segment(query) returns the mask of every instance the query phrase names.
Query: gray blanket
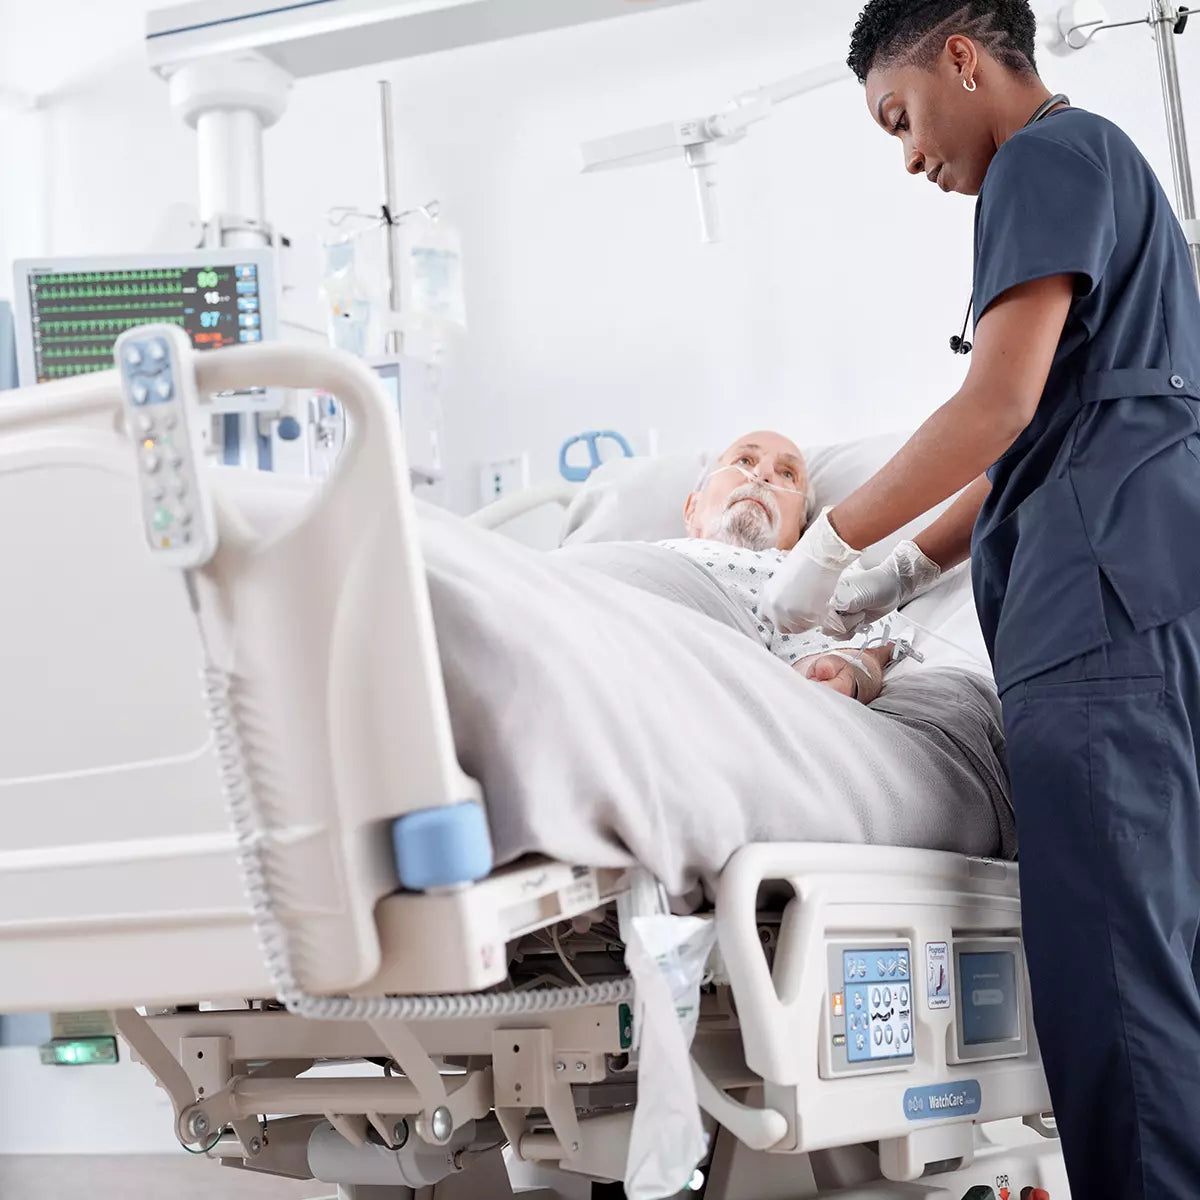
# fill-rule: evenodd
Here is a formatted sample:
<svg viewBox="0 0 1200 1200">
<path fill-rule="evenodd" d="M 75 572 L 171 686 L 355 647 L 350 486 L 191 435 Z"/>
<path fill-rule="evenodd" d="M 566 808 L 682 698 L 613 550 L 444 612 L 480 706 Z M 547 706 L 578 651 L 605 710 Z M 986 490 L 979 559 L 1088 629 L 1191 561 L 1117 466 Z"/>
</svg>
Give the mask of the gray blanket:
<svg viewBox="0 0 1200 1200">
<path fill-rule="evenodd" d="M 789 841 L 874 843 L 1012 856 L 1015 844 L 995 692 L 977 674 L 929 667 L 899 676 L 869 709 L 806 680 L 762 647 L 745 616 L 703 569 L 668 550 L 645 544 L 594 545 L 544 554 L 425 508 L 423 546 L 456 743 L 462 767 L 484 787 L 497 857 L 503 863 L 531 852 L 596 867 L 643 864 L 676 896 L 713 882 L 730 856 L 746 843 Z"/>
</svg>

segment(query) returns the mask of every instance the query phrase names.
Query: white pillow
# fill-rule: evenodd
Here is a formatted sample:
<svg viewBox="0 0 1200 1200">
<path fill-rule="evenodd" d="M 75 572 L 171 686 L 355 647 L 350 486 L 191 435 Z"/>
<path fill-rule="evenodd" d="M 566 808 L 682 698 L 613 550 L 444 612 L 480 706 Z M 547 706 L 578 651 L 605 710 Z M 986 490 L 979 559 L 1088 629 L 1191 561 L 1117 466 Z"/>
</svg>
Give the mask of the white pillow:
<svg viewBox="0 0 1200 1200">
<path fill-rule="evenodd" d="M 683 515 L 686 498 L 695 488 L 711 456 L 706 453 L 663 455 L 655 458 L 614 458 L 597 467 L 575 495 L 565 512 L 560 541 L 562 545 L 619 541 L 656 541 L 686 536 Z"/>
<path fill-rule="evenodd" d="M 596 469 L 574 498 L 565 515 L 561 539 L 562 545 L 609 541 L 655 541 L 686 536 L 683 518 L 684 503 L 714 455 L 706 452 L 647 458 L 621 458 L 608 461 Z M 905 433 L 892 433 L 829 446 L 804 449 L 817 511 L 842 501 L 881 468 L 912 435 Z M 948 501 L 865 551 L 861 562 L 866 568 L 878 564 L 900 540 L 912 537 L 949 505 Z"/>
</svg>

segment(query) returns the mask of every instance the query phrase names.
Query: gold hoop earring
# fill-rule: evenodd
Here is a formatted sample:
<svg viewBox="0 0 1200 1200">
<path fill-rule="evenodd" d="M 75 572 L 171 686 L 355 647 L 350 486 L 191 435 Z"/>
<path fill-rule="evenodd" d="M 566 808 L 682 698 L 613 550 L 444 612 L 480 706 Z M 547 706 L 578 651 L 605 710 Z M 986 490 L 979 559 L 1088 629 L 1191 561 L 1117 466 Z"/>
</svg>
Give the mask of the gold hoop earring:
<svg viewBox="0 0 1200 1200">
<path fill-rule="evenodd" d="M 963 80 L 963 86 L 965 90 L 972 93 L 977 90 L 977 85 L 972 77 Z"/>
</svg>

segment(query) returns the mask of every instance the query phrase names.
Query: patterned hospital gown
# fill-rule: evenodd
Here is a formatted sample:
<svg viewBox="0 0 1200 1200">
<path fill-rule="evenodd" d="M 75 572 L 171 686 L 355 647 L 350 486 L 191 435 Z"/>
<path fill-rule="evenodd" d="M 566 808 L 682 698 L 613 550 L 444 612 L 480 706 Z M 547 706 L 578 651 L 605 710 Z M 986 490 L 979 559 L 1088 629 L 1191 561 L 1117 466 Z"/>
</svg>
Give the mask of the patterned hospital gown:
<svg viewBox="0 0 1200 1200">
<path fill-rule="evenodd" d="M 796 635 L 780 634 L 769 620 L 760 614 L 761 593 L 766 582 L 786 556 L 786 552 L 776 549 L 756 551 L 736 547 L 720 542 L 690 538 L 665 540 L 659 544 L 683 555 L 704 568 L 740 606 L 746 609 L 755 621 L 762 644 L 777 657 L 790 664 L 836 647 L 845 648 L 845 643 L 840 643 L 818 631 L 811 631 Z"/>
</svg>

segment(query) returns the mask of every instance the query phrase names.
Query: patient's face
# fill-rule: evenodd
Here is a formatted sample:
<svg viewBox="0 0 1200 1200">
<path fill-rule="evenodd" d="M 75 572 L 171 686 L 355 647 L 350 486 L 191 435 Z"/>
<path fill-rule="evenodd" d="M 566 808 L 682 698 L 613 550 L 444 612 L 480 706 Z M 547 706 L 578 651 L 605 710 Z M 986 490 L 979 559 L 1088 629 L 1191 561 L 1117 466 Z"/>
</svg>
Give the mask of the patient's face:
<svg viewBox="0 0 1200 1200">
<path fill-rule="evenodd" d="M 701 488 L 688 497 L 684 514 L 688 536 L 719 541 L 756 551 L 771 548 L 790 550 L 795 546 L 805 528 L 807 504 L 807 476 L 803 455 L 795 444 L 781 434 L 767 431 L 749 434 L 735 442 L 719 459 Z"/>
</svg>

